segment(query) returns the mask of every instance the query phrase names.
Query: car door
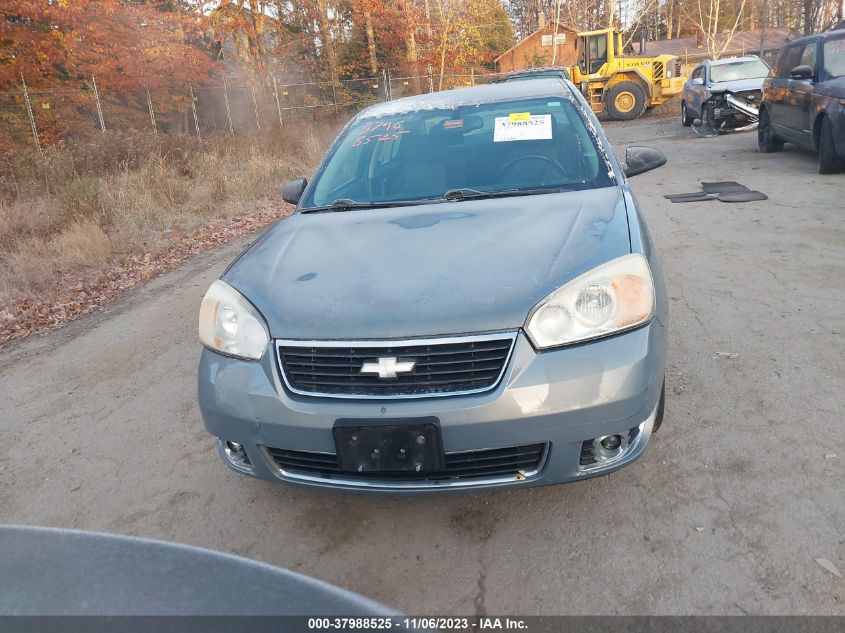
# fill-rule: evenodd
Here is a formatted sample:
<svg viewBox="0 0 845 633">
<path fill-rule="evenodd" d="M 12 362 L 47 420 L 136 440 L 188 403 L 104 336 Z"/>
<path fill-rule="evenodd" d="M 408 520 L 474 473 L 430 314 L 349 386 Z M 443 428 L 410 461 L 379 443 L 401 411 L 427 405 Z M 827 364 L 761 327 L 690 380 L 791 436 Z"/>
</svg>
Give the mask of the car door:
<svg viewBox="0 0 845 633">
<path fill-rule="evenodd" d="M 774 73 L 770 79 L 770 88 L 767 92 L 767 105 L 771 124 L 777 135 L 785 139 L 792 140 L 793 133 L 786 123 L 790 113 L 790 107 L 788 100 L 790 89 L 790 71 L 798 65 L 803 48 L 802 44 L 793 44 L 782 49 L 777 61 Z"/>
<path fill-rule="evenodd" d="M 703 101 L 703 96 L 706 91 L 704 84 L 705 78 L 705 67 L 703 64 L 696 67 L 691 76 L 689 82 L 689 97 L 687 107 L 690 116 L 697 118 L 701 118 L 701 105 Z"/>
<path fill-rule="evenodd" d="M 796 142 L 812 149 L 814 147 L 811 116 L 811 106 L 813 99 L 815 85 L 818 80 L 819 41 L 815 40 L 805 41 L 797 66 L 807 66 L 813 68 L 813 77 L 808 79 L 790 79 L 788 100 L 790 107 L 787 113 L 786 124 L 793 133 Z"/>
</svg>

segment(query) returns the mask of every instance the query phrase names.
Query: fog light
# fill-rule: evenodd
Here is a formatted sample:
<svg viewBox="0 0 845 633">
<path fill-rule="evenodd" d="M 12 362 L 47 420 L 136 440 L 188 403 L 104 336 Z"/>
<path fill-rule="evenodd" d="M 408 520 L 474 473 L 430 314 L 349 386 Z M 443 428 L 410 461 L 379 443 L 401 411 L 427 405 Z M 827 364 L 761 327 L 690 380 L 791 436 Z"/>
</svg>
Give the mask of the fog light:
<svg viewBox="0 0 845 633">
<path fill-rule="evenodd" d="M 605 449 L 609 451 L 613 451 L 619 448 L 622 442 L 621 436 L 617 435 L 613 435 L 611 436 L 606 436 L 600 440 L 601 446 Z"/>
<path fill-rule="evenodd" d="M 222 448 L 222 453 L 229 465 L 236 470 L 246 473 L 252 473 L 253 468 L 247 454 L 242 445 L 236 442 L 227 440 L 221 440 Z"/>
<path fill-rule="evenodd" d="M 628 437 L 618 434 L 596 437 L 592 442 L 592 455 L 596 462 L 611 462 L 621 457 L 626 451 L 628 443 Z"/>
</svg>

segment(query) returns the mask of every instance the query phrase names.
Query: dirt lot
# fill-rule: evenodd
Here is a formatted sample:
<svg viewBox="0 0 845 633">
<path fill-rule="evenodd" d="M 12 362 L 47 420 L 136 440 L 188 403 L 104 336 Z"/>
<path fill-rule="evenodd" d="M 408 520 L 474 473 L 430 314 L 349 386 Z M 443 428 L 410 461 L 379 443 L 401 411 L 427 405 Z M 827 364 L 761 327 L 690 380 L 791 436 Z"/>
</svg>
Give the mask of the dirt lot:
<svg viewBox="0 0 845 633">
<path fill-rule="evenodd" d="M 72 527 L 141 535 L 224 550 L 301 571 L 414 613 L 675 614 L 845 614 L 845 582 L 815 562 L 826 558 L 845 574 L 845 448 L 843 442 L 845 315 L 845 176 L 817 176 L 812 155 L 790 149 L 779 155 L 757 154 L 754 134 L 701 140 L 672 119 L 607 126 L 616 147 L 639 143 L 661 147 L 670 158 L 668 166 L 633 181 L 665 266 L 672 309 L 666 421 L 641 461 L 617 474 L 576 484 L 495 494 L 408 498 L 352 496 L 273 485 L 238 476 L 218 462 L 213 441 L 203 430 L 195 401 L 196 313 L 202 293 L 245 242 L 205 254 L 110 305 L 106 312 L 0 350 L 0 522 Z M 670 204 L 661 194 L 696 190 L 699 180 L 736 180 L 770 195 L 767 202 Z"/>
</svg>

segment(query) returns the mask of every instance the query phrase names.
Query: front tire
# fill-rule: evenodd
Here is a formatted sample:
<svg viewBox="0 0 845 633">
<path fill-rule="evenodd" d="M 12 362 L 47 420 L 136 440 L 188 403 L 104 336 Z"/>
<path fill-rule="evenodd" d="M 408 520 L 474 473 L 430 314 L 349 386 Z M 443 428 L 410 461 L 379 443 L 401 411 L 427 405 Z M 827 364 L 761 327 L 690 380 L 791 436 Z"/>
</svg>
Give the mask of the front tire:
<svg viewBox="0 0 845 633">
<path fill-rule="evenodd" d="M 685 102 L 681 102 L 681 122 L 684 127 L 689 127 L 694 119 L 688 115 L 688 110 Z"/>
<path fill-rule="evenodd" d="M 819 141 L 819 174 L 835 174 L 840 172 L 842 168 L 842 161 L 837 155 L 835 151 L 834 139 L 832 125 L 828 117 L 824 116 L 821 122 Z"/>
<path fill-rule="evenodd" d="M 781 151 L 785 142 L 775 134 L 770 121 L 770 116 L 766 108 L 761 108 L 759 113 L 758 134 L 758 147 L 762 153 L 769 153 Z"/>
<path fill-rule="evenodd" d="M 641 116 L 646 107 L 646 95 L 645 91 L 641 85 L 634 81 L 626 80 L 619 83 L 610 88 L 607 94 L 606 102 L 608 114 L 612 120 L 633 120 Z"/>
</svg>

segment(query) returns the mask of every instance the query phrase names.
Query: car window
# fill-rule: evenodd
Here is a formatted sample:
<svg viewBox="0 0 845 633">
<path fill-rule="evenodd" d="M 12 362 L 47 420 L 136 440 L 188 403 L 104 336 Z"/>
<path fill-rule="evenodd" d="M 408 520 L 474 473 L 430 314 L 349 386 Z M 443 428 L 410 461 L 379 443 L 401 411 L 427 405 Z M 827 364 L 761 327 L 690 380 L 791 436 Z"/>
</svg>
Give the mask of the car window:
<svg viewBox="0 0 845 633">
<path fill-rule="evenodd" d="M 822 80 L 829 80 L 845 76 L 845 36 L 840 38 L 828 40 L 824 43 L 823 48 L 824 71 L 822 75 Z"/>
<path fill-rule="evenodd" d="M 591 36 L 588 39 L 590 63 L 589 73 L 596 73 L 607 61 L 607 36 L 604 34 Z"/>
<path fill-rule="evenodd" d="M 818 44 L 815 42 L 810 42 L 805 45 L 798 65 L 806 65 L 811 67 L 815 73 L 817 69 L 817 56 Z"/>
<path fill-rule="evenodd" d="M 314 181 L 303 207 L 327 205 L 340 198 L 361 202 L 383 202 L 437 198 L 452 189 L 473 189 L 481 191 L 496 191 L 514 188 L 542 188 L 585 189 L 609 186 L 612 182 L 605 162 L 577 107 L 564 96 L 538 99 L 448 107 L 357 119 L 345 129 Z"/>
<path fill-rule="evenodd" d="M 793 68 L 797 67 L 800 63 L 802 48 L 799 44 L 795 46 L 791 46 L 785 49 L 778 63 L 777 74 L 778 77 L 784 77 L 788 78 Z"/>
<path fill-rule="evenodd" d="M 765 78 L 769 73 L 769 67 L 762 60 L 756 59 L 754 60 L 745 60 L 711 65 L 710 70 L 710 74 L 711 82 L 716 83 L 746 79 L 759 78 Z"/>
<path fill-rule="evenodd" d="M 695 69 L 692 74 L 692 78 L 695 79 L 703 79 L 704 71 L 704 67 L 699 66 Z"/>
</svg>

